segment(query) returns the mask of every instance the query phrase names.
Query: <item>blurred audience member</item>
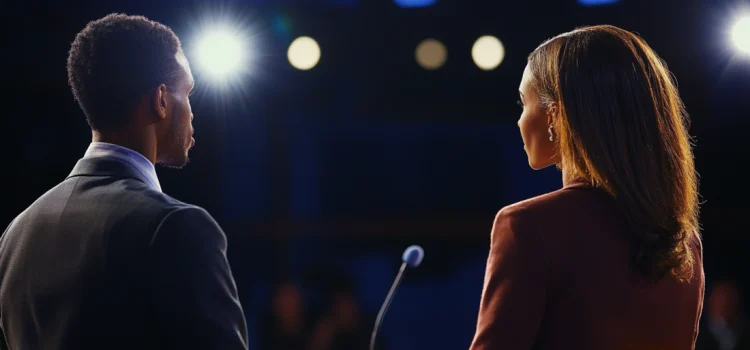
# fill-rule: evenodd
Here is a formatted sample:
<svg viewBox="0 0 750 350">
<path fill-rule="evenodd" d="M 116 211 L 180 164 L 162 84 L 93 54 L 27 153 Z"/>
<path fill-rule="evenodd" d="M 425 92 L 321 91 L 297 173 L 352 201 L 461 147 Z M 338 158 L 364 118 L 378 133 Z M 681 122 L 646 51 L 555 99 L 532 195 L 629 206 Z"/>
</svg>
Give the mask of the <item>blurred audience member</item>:
<svg viewBox="0 0 750 350">
<path fill-rule="evenodd" d="M 743 311 L 742 298 L 739 288 L 734 281 L 721 281 L 712 288 L 706 301 L 706 308 L 702 328 L 699 334 L 696 350 L 739 350 L 750 349 L 750 341 L 746 319 Z"/>
<path fill-rule="evenodd" d="M 330 306 L 322 313 L 313 330 L 309 350 L 363 350 L 368 349 L 370 332 L 370 325 L 365 322 L 360 306 L 357 301 L 351 281 L 347 277 L 340 276 L 330 282 L 328 294 L 331 298 Z"/>
<path fill-rule="evenodd" d="M 309 336 L 309 326 L 306 316 L 306 302 L 298 285 L 288 281 L 279 284 L 276 288 L 272 297 L 271 310 L 267 313 L 261 326 L 261 332 L 260 337 L 262 350 L 300 350 L 307 349 L 307 345 Z"/>
</svg>

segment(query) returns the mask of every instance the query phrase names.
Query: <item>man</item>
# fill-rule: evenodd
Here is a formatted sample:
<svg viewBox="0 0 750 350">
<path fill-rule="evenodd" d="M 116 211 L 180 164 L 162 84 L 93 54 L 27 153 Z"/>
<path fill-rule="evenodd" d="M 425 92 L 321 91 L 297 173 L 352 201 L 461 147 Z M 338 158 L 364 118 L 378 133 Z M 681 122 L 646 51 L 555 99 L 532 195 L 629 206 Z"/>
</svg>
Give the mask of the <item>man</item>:
<svg viewBox="0 0 750 350">
<path fill-rule="evenodd" d="M 244 317 L 226 255 L 226 237 L 212 217 L 202 208 L 180 202 L 162 193 L 153 164 L 181 167 L 188 163 L 188 150 L 194 145 L 191 109 L 188 96 L 195 83 L 177 36 L 166 26 L 139 16 L 112 14 L 88 24 L 76 37 L 69 52 L 68 75 L 71 88 L 92 129 L 93 141 L 68 178 L 42 196 L 12 222 L 0 239 L 0 319 L 5 340 L 1 345 L 14 350 L 41 349 L 247 349 L 247 332 Z"/>
</svg>

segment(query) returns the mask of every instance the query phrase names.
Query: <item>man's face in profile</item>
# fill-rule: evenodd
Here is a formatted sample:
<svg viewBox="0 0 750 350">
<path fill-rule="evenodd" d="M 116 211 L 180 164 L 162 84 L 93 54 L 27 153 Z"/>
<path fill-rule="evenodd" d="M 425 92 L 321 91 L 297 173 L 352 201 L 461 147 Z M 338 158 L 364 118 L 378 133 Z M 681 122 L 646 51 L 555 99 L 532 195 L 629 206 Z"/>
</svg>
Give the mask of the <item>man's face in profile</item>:
<svg viewBox="0 0 750 350">
<path fill-rule="evenodd" d="M 164 140 L 160 140 L 160 145 L 157 158 L 157 163 L 166 166 L 180 168 L 186 165 L 189 160 L 188 153 L 195 143 L 193 136 L 194 130 L 192 124 L 193 116 L 189 99 L 190 93 L 194 87 L 194 81 L 190 67 L 188 62 L 182 51 L 178 51 L 175 58 L 182 68 L 177 81 L 175 85 L 167 87 L 168 91 L 167 100 L 168 98 L 168 116 L 164 122 L 168 128 L 164 134 Z"/>
</svg>

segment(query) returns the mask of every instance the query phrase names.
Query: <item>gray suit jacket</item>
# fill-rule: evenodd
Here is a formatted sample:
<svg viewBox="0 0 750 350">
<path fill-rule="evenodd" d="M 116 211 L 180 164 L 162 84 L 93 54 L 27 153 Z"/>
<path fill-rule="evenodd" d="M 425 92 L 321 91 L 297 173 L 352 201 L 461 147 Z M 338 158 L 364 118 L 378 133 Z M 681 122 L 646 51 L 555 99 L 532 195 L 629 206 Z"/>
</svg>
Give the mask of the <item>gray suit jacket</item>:
<svg viewBox="0 0 750 350">
<path fill-rule="evenodd" d="M 247 349 L 247 330 L 235 283 L 226 256 L 226 237 L 222 230 L 203 208 L 183 203 L 148 187 L 141 174 L 125 163 L 105 158 L 80 159 L 69 177 L 42 196 L 12 222 L 0 239 L 0 324 L 6 341 L 0 340 L 0 348 L 7 347 L 13 350 L 158 349 Z"/>
</svg>

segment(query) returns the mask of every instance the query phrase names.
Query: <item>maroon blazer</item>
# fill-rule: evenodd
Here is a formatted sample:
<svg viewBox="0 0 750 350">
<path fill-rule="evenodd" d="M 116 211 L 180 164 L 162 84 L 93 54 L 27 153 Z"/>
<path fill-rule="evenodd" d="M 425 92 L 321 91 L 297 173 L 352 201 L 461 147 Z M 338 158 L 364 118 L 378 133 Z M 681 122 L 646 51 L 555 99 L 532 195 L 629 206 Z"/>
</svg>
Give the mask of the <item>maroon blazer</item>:
<svg viewBox="0 0 750 350">
<path fill-rule="evenodd" d="M 509 349 L 603 349 L 612 350 L 625 349 L 650 350 L 693 349 L 703 304 L 704 278 L 700 237 L 695 238 L 692 251 L 695 262 L 693 279 L 688 283 L 681 283 L 669 277 L 655 284 L 647 284 L 630 268 L 628 234 L 624 218 L 615 208 L 614 202 L 604 191 L 587 186 L 580 182 L 574 182 L 559 190 L 505 207 L 498 214 L 494 222 L 476 333 L 470 350 Z"/>
</svg>

